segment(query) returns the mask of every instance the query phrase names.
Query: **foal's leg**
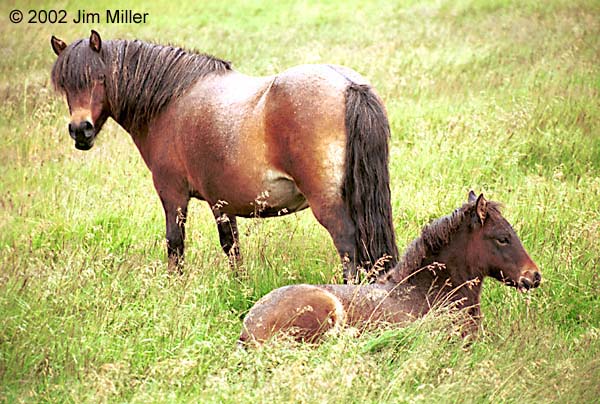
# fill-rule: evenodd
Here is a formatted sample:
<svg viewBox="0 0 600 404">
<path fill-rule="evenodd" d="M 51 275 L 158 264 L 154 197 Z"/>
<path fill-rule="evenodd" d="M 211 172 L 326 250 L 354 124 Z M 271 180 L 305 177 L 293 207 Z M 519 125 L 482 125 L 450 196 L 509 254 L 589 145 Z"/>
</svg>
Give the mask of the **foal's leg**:
<svg viewBox="0 0 600 404">
<path fill-rule="evenodd" d="M 168 271 L 182 273 L 185 235 L 185 225 L 187 214 L 187 209 L 189 198 L 182 200 L 178 203 L 161 198 L 166 218 L 166 235 L 167 243 L 168 265 Z"/>
<path fill-rule="evenodd" d="M 239 248 L 239 237 L 237 225 L 236 216 L 220 212 L 219 210 L 213 209 L 213 213 L 216 221 L 219 234 L 220 243 L 223 250 L 228 257 L 230 266 L 234 268 L 241 263 L 241 258 Z"/>
</svg>

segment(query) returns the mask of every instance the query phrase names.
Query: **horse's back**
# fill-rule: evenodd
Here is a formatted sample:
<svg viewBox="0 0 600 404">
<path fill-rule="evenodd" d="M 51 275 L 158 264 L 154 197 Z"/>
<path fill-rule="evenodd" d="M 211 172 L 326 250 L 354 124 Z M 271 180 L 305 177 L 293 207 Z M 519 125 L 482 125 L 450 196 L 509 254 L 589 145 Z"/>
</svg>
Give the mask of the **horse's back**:
<svg viewBox="0 0 600 404">
<path fill-rule="evenodd" d="M 359 73 L 352 69 L 345 66 L 332 64 L 305 64 L 291 67 L 276 75 L 278 82 L 301 83 L 311 88 L 315 85 L 326 85 L 343 90 L 351 83 L 363 85 L 369 85 L 368 80 Z"/>
</svg>

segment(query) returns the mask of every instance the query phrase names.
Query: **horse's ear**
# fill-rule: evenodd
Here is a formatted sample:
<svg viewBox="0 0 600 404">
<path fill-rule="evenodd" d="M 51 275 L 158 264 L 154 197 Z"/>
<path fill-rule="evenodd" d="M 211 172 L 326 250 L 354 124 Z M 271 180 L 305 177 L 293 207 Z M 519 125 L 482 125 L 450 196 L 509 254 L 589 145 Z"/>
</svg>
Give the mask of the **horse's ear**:
<svg viewBox="0 0 600 404">
<path fill-rule="evenodd" d="M 57 56 L 67 47 L 67 44 L 63 41 L 59 39 L 52 35 L 51 40 L 51 45 L 53 50 Z"/>
<path fill-rule="evenodd" d="M 89 41 L 89 42 L 91 49 L 97 52 L 100 52 L 102 45 L 102 43 L 100 35 L 95 30 L 91 30 L 91 35 Z"/>
<path fill-rule="evenodd" d="M 477 197 L 477 195 L 472 191 L 474 190 L 470 190 L 468 196 L 468 203 L 472 203 L 476 201 Z"/>
<path fill-rule="evenodd" d="M 483 194 L 480 194 L 476 201 L 476 213 L 478 217 L 481 224 L 482 225 L 483 225 L 487 216 L 487 200 L 484 198 Z"/>
</svg>

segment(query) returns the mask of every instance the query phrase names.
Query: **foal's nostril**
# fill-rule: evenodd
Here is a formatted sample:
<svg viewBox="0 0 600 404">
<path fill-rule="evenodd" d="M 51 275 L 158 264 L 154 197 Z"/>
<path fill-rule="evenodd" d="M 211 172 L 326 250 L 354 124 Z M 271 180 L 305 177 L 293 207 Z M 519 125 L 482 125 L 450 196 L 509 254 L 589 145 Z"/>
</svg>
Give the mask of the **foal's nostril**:
<svg viewBox="0 0 600 404">
<path fill-rule="evenodd" d="M 536 271 L 534 274 L 534 284 L 535 286 L 539 286 L 540 283 L 542 278 L 541 273 Z"/>
<path fill-rule="evenodd" d="M 524 277 L 523 277 L 520 279 L 519 286 L 523 288 L 528 289 L 532 288 L 533 285 L 531 281 L 528 279 Z"/>
</svg>

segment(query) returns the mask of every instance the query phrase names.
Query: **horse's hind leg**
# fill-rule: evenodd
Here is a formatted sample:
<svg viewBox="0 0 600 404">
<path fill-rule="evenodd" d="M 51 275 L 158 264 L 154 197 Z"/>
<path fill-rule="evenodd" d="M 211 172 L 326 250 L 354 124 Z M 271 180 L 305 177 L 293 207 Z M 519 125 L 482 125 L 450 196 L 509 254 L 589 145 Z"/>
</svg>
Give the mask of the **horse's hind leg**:
<svg viewBox="0 0 600 404">
<path fill-rule="evenodd" d="M 319 222 L 327 229 L 331 236 L 341 259 L 343 267 L 343 282 L 353 284 L 359 282 L 359 273 L 356 265 L 355 226 L 351 217 L 341 199 L 337 202 L 324 200 L 320 198 L 313 200 L 309 196 L 308 200 L 314 215 Z"/>
<path fill-rule="evenodd" d="M 241 262 L 241 257 L 239 249 L 239 237 L 237 225 L 236 216 L 223 213 L 216 209 L 212 209 L 214 214 L 219 234 L 220 243 L 223 250 L 228 257 L 230 266 L 235 269 Z"/>
</svg>

